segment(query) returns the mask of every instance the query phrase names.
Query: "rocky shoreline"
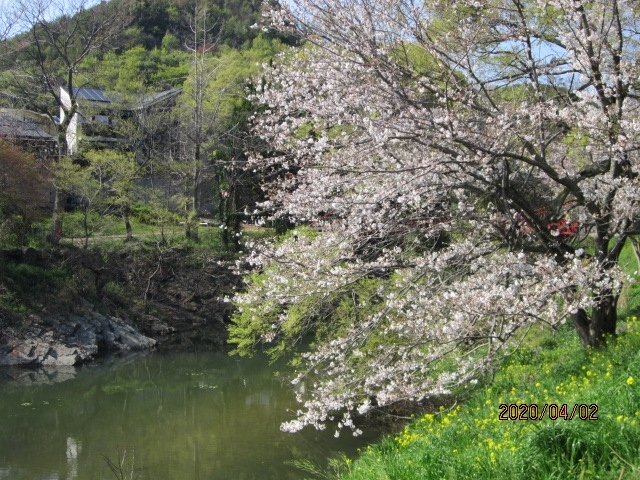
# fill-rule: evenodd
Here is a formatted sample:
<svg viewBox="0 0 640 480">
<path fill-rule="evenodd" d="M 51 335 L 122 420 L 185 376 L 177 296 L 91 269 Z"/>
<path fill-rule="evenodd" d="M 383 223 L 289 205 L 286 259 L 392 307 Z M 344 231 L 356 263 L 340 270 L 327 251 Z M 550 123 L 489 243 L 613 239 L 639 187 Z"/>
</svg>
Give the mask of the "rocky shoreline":
<svg viewBox="0 0 640 480">
<path fill-rule="evenodd" d="M 32 249 L 0 251 L 0 267 L 21 264 L 37 267 L 36 273 L 44 277 L 50 267 L 64 265 L 67 276 L 79 279 L 69 287 L 60 284 L 39 286 L 42 298 L 32 302 L 31 313 L 17 321 L 9 322 L 0 320 L 0 367 L 63 367 L 80 365 L 111 353 L 143 351 L 158 348 L 178 350 L 224 349 L 226 337 L 225 324 L 230 313 L 230 305 L 223 300 L 241 283 L 224 261 L 182 248 L 164 250 L 161 256 L 141 249 L 124 250 L 119 252 L 100 252 L 71 249 L 53 254 Z M 42 283 L 41 278 L 25 279 L 30 284 Z M 121 295 L 120 291 L 130 293 L 128 298 Z M 0 290 L 7 290 L 0 280 Z M 117 287 L 105 287 L 109 282 Z"/>
<path fill-rule="evenodd" d="M 101 314 L 94 311 L 84 316 L 70 315 L 65 318 L 51 318 L 36 320 L 27 328 L 19 332 L 9 328 L 0 334 L 0 366 L 54 367 L 79 365 L 90 361 L 99 356 L 114 352 L 140 351 L 154 348 L 158 342 L 154 339 L 146 336 L 119 318 Z"/>
</svg>

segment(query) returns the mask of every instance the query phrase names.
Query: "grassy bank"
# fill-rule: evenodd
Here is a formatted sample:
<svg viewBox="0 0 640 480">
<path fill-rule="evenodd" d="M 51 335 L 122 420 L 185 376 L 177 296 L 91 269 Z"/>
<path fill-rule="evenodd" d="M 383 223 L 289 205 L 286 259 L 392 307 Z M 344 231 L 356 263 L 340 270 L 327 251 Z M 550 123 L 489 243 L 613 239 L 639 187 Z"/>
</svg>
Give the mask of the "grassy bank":
<svg viewBox="0 0 640 480">
<path fill-rule="evenodd" d="M 621 323 L 626 331 L 601 351 L 586 351 L 580 347 L 574 331 L 568 326 L 555 335 L 540 335 L 541 339 L 510 358 L 497 374 L 491 387 L 478 392 L 462 405 L 418 418 L 397 436 L 385 439 L 364 451 L 359 459 L 347 466 L 343 480 L 425 479 L 640 479 L 640 321 L 634 316 Z M 527 418 L 530 413 L 542 416 L 545 404 L 547 408 L 542 420 L 511 420 L 522 415 Z M 503 404 L 523 407 L 504 408 Z M 502 412 L 506 420 L 498 419 Z"/>
<path fill-rule="evenodd" d="M 134 241 L 124 242 L 124 224 L 105 217 L 100 225 L 102 229 L 93 231 L 86 249 L 84 239 L 72 237 L 78 231 L 66 230 L 59 245 L 53 246 L 42 243 L 45 248 L 29 251 L 19 248 L 1 252 L 0 259 L 0 330 L 8 327 L 23 330 L 46 318 L 70 314 L 83 315 L 90 309 L 122 318 L 152 334 L 160 321 L 163 331 L 193 331 L 196 337 L 196 327 L 212 322 L 211 330 L 216 346 L 226 338 L 223 321 L 230 315 L 231 305 L 222 299 L 231 294 L 240 286 L 240 278 L 230 270 L 243 253 L 223 244 L 219 227 L 212 226 L 199 228 L 199 241 L 195 242 L 185 239 L 184 228 L 178 225 L 166 230 L 164 243 L 156 225 L 135 230 Z M 274 234 L 271 230 L 260 229 L 243 232 L 240 239 L 242 249 L 244 241 Z M 70 228 L 73 224 L 67 219 L 66 225 Z"/>
</svg>

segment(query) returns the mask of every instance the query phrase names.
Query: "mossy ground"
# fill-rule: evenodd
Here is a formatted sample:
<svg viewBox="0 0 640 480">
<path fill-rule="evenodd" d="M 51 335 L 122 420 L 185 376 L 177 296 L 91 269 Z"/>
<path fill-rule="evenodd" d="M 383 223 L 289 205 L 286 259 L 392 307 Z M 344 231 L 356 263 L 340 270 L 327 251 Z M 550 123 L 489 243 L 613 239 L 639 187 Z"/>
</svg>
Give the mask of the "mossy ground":
<svg viewBox="0 0 640 480">
<path fill-rule="evenodd" d="M 640 322 L 633 316 L 623 325 L 628 329 L 616 339 L 611 339 L 605 349 L 594 351 L 583 350 L 568 327 L 546 342 L 545 348 L 529 347 L 507 361 L 497 374 L 491 386 L 475 394 L 462 405 L 418 417 L 397 436 L 383 439 L 379 444 L 367 448 L 358 460 L 349 465 L 348 472 L 342 478 L 350 480 L 405 479 L 588 479 L 640 479 Z M 537 406 L 537 417 L 547 407 L 544 419 L 518 420 L 522 411 L 528 419 L 532 404 Z M 500 413 L 505 411 L 506 404 L 506 420 L 500 420 Z M 508 410 L 510 405 L 522 406 Z"/>
</svg>

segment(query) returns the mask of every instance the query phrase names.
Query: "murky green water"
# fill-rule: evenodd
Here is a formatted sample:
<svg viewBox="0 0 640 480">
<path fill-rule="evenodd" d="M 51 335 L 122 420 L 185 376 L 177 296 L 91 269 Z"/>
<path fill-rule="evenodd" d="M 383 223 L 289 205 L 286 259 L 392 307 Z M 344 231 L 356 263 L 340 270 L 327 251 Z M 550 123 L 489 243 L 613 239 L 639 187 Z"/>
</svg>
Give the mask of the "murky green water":
<svg viewBox="0 0 640 480">
<path fill-rule="evenodd" d="M 42 371 L 0 370 L 0 479 L 29 480 L 116 479 L 104 459 L 104 454 L 114 462 L 126 450 L 125 465 L 128 469 L 133 455 L 135 469 L 141 469 L 140 480 L 257 479 L 301 479 L 305 473 L 283 462 L 304 457 L 319 464 L 338 451 L 354 456 L 357 448 L 375 440 L 374 433 L 355 439 L 346 431 L 336 440 L 331 429 L 319 432 L 311 428 L 297 434 L 281 433 L 278 427 L 283 420 L 291 418 L 289 411 L 298 407 L 289 385 L 282 385 L 262 358 L 240 359 L 220 353 L 190 354 L 153 354 L 116 359 L 77 369 Z"/>
</svg>

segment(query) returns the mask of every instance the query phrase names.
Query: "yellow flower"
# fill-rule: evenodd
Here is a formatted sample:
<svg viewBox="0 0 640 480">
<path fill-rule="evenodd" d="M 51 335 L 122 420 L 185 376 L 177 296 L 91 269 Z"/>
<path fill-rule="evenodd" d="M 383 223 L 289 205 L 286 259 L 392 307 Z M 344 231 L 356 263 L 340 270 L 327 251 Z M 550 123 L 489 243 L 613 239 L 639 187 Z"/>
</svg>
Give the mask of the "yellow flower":
<svg viewBox="0 0 640 480">
<path fill-rule="evenodd" d="M 633 377 L 628 377 L 626 381 L 627 385 L 633 385 L 635 381 Z"/>
</svg>

